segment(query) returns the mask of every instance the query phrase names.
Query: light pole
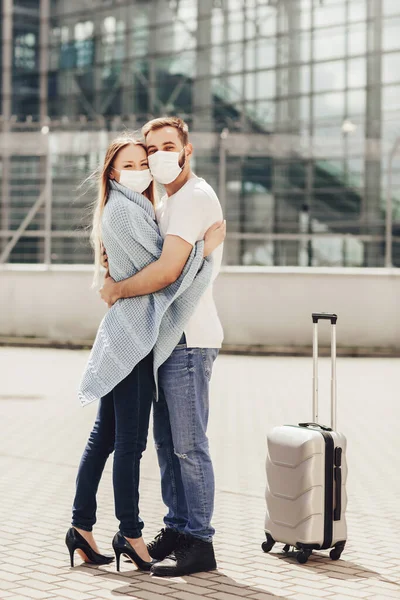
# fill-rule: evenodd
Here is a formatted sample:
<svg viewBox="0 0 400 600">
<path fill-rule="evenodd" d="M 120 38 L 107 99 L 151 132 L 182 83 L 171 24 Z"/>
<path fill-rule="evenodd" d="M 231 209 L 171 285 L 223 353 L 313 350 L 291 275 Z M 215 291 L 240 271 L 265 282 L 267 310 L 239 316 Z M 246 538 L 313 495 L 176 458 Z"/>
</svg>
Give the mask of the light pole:
<svg viewBox="0 0 400 600">
<path fill-rule="evenodd" d="M 392 172 L 393 162 L 400 145 L 400 136 L 397 136 L 389 154 L 388 163 L 387 197 L 386 198 L 386 232 L 385 255 L 385 267 L 390 269 L 393 265 L 392 258 L 392 248 L 393 226 L 393 210 L 392 187 Z"/>
</svg>

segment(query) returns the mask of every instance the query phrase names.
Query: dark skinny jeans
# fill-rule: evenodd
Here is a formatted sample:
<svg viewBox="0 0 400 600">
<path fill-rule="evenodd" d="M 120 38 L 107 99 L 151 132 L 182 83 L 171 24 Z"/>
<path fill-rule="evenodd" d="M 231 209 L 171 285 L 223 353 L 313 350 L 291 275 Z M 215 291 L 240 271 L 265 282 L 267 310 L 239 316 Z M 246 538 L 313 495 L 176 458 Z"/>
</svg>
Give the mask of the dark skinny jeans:
<svg viewBox="0 0 400 600">
<path fill-rule="evenodd" d="M 115 514 L 120 523 L 120 532 L 126 537 L 139 538 L 144 525 L 139 516 L 139 485 L 140 461 L 143 453 L 146 448 L 151 407 L 154 395 L 153 354 L 151 353 L 140 362 L 127 377 L 108 394 L 100 400 L 97 417 L 81 460 L 76 481 L 76 493 L 73 505 L 72 526 L 91 532 L 96 520 L 96 511 L 97 507 L 96 496 L 100 480 L 108 457 L 114 451 L 113 479 L 115 510 Z"/>
</svg>

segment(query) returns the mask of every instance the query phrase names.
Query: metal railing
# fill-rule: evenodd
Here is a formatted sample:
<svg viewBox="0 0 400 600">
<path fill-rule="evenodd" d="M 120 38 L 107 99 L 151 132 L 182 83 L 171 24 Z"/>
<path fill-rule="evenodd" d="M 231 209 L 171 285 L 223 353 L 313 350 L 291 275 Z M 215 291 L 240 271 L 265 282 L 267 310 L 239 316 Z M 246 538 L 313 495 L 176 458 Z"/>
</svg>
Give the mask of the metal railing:
<svg viewBox="0 0 400 600">
<path fill-rule="evenodd" d="M 400 265 L 400 221 L 396 222 L 394 191 L 398 192 L 398 182 L 394 180 L 396 159 L 400 149 L 400 135 L 390 147 L 382 149 L 387 158 L 385 189 L 386 210 L 366 227 L 363 215 L 343 215 L 341 220 L 311 214 L 308 229 L 303 231 L 298 221 L 289 217 L 277 227 L 272 213 L 266 218 L 261 219 L 242 211 L 247 198 L 241 173 L 236 173 L 235 160 L 257 159 L 262 160 L 290 160 L 294 164 L 305 165 L 307 160 L 311 168 L 322 168 L 319 161 L 323 160 L 326 173 L 333 177 L 331 187 L 323 189 L 309 188 L 308 194 L 358 194 L 361 202 L 363 192 L 350 177 L 341 182 L 340 172 L 331 169 L 316 145 L 305 150 L 299 137 L 293 136 L 251 135 L 232 133 L 225 129 L 222 133 L 193 133 L 199 156 L 207 156 L 211 166 L 200 169 L 198 174 L 207 178 L 218 191 L 228 222 L 228 232 L 225 256 L 227 264 L 252 264 L 291 265 L 306 260 L 311 265 L 369 266 L 362 257 L 364 248 L 379 246 L 381 259 L 378 266 Z M 48 265 L 55 263 L 92 263 L 92 254 L 88 240 L 89 234 L 82 217 L 89 200 L 84 197 L 71 202 L 79 184 L 98 162 L 114 132 L 88 128 L 82 123 L 66 127 L 65 132 L 42 131 L 39 124 L 29 123 L 0 138 L 0 154 L 3 158 L 3 179 L 5 166 L 10 170 L 8 184 L 2 187 L 2 215 L 8 214 L 7 219 L 0 220 L 0 263 L 13 262 L 38 262 Z M 262 203 L 277 192 L 279 197 L 306 197 L 301 182 L 294 180 L 285 188 L 257 190 Z M 236 206 L 232 202 L 232 172 L 242 190 L 236 190 Z M 12 172 L 13 161 L 17 160 L 18 171 Z M 246 185 L 251 182 L 251 175 L 246 175 Z"/>
</svg>

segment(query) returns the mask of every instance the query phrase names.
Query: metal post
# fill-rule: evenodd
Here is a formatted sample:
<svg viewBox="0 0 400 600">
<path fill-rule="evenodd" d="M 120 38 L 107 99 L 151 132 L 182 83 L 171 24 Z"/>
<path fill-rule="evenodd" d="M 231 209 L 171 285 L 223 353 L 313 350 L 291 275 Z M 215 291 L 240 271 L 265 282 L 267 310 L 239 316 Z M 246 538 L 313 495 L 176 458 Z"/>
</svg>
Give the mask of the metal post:
<svg viewBox="0 0 400 600">
<path fill-rule="evenodd" d="M 382 47 L 383 9 L 381 0 L 366 0 L 367 10 L 367 90 L 365 120 L 365 182 L 364 187 L 365 209 L 364 216 L 365 220 L 364 233 L 370 234 L 384 232 L 380 224 L 381 214 L 380 203 L 382 171 L 381 151 L 382 129 Z M 380 266 L 383 259 L 381 245 L 373 242 L 365 245 L 364 258 L 364 266 L 369 267 Z"/>
<path fill-rule="evenodd" d="M 246 117 L 246 100 L 251 92 L 251 91 L 247 89 L 247 82 L 246 78 L 243 74 L 248 71 L 247 62 L 248 64 L 247 55 L 248 50 L 247 33 L 247 26 L 248 28 L 247 19 L 248 13 L 247 11 L 246 2 L 243 2 L 242 9 L 242 53 L 243 59 L 242 66 L 242 79 L 240 109 L 241 113 L 239 119 L 240 117 L 240 127 L 241 131 L 248 131 L 249 129 Z"/>
<path fill-rule="evenodd" d="M 12 59 L 13 37 L 13 0 L 3 0 L 2 21 L 2 110 L 3 124 L 2 131 L 5 138 L 9 135 L 12 110 Z M 1 228 L 4 230 L 10 230 L 10 176 L 11 164 L 9 152 L 9 145 L 6 138 L 3 143 L 2 156 L 1 206 Z M 1 248 L 2 250 L 7 244 L 7 238 Z"/>
<path fill-rule="evenodd" d="M 127 4 L 124 10 L 125 27 L 124 34 L 124 51 L 125 65 L 127 65 L 127 85 L 122 86 L 122 97 L 121 101 L 122 107 L 122 113 L 123 117 L 129 117 L 134 113 L 135 107 L 134 101 L 136 80 L 134 72 L 132 49 L 132 24 L 136 6 L 134 2 L 129 3 L 131 4 Z"/>
<path fill-rule="evenodd" d="M 335 432 L 336 428 L 337 402 L 336 376 L 336 324 L 332 324 L 331 327 L 331 427 Z"/>
<path fill-rule="evenodd" d="M 40 0 L 40 32 L 39 43 L 40 53 L 39 60 L 40 82 L 40 119 L 42 126 L 46 123 L 48 115 L 48 81 L 49 59 L 49 28 L 50 6 L 50 0 Z"/>
<path fill-rule="evenodd" d="M 50 8 L 50 0 L 40 0 L 40 16 L 39 61 L 40 83 L 40 121 L 42 127 L 46 125 L 48 118 L 48 81 L 49 59 L 49 30 Z M 44 240 L 44 263 L 49 266 L 51 262 L 51 240 L 52 218 L 51 167 L 51 156 L 48 135 L 47 140 L 46 155 L 41 157 L 41 172 L 44 176 L 45 183 L 44 226 L 45 235 Z"/>
<path fill-rule="evenodd" d="M 9 130 L 12 107 L 12 56 L 13 34 L 13 0 L 3 0 L 2 23 L 2 36 L 3 40 L 2 49 L 2 103 L 3 125 L 3 131 Z"/>
<path fill-rule="evenodd" d="M 220 135 L 219 154 L 219 198 L 224 218 L 226 219 L 226 193 L 227 171 L 226 173 L 227 166 L 226 162 L 227 154 L 226 141 L 230 131 L 226 128 L 224 128 Z M 226 252 L 223 255 L 223 265 L 226 261 Z"/>
<path fill-rule="evenodd" d="M 387 185 L 386 208 L 385 240 L 386 238 L 385 247 L 385 267 L 390 269 L 393 265 L 392 248 L 393 226 L 393 210 L 392 187 L 392 176 L 393 162 L 400 144 L 400 136 L 398 136 L 395 141 L 393 146 L 389 154 L 388 163 L 388 176 Z"/>
<path fill-rule="evenodd" d="M 224 215 L 226 215 L 226 159 L 227 152 L 226 141 L 230 131 L 226 128 L 224 128 L 220 135 L 219 154 L 219 199 L 221 204 L 222 210 Z"/>
<path fill-rule="evenodd" d="M 313 407 L 312 422 L 318 423 L 318 323 L 314 323 L 313 326 Z"/>
<path fill-rule="evenodd" d="M 48 135 L 47 154 L 45 158 L 46 163 L 45 166 L 45 207 L 45 233 L 44 256 L 44 262 L 48 267 L 51 263 L 52 243 L 52 167 L 50 145 L 50 135 Z"/>
<path fill-rule="evenodd" d="M 213 104 L 211 82 L 211 50 L 212 22 L 213 0 L 197 0 L 197 20 L 196 43 L 196 77 L 193 86 L 193 129 L 198 131 L 213 132 Z"/>
</svg>

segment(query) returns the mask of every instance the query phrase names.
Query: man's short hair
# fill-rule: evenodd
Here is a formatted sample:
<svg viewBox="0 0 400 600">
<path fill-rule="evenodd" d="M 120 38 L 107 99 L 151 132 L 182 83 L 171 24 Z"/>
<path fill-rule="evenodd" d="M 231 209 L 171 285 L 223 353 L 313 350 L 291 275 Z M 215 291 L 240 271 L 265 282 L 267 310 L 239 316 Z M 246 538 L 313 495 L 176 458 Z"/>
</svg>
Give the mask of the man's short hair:
<svg viewBox="0 0 400 600">
<path fill-rule="evenodd" d="M 156 131 L 162 128 L 167 127 L 172 127 L 178 130 L 178 134 L 181 141 L 184 146 L 188 145 L 189 139 L 189 129 L 187 123 L 178 117 L 162 117 L 151 120 L 144 125 L 142 129 L 142 135 L 146 138 L 148 134 L 152 131 Z"/>
</svg>

